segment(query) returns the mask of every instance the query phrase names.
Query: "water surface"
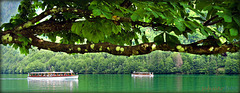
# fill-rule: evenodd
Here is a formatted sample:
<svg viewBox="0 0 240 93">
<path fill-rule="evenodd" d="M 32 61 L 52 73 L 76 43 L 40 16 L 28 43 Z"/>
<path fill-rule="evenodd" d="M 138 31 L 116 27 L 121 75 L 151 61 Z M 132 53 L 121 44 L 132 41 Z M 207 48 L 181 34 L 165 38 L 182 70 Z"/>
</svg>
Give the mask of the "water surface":
<svg viewBox="0 0 240 93">
<path fill-rule="evenodd" d="M 133 77 L 129 74 L 80 74 L 79 79 L 74 81 L 70 80 L 66 81 L 52 81 L 40 80 L 42 81 L 36 80 L 27 80 L 27 74 L 1 74 L 1 92 L 238 92 L 239 88 L 239 75 L 165 75 L 156 75 L 152 78 L 144 77 Z"/>
</svg>

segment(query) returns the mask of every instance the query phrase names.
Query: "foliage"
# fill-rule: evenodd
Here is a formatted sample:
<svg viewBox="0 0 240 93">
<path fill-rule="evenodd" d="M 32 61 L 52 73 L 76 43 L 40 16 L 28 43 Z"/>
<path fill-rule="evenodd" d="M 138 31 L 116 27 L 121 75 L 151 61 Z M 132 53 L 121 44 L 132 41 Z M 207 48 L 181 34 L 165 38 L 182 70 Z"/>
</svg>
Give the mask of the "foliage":
<svg viewBox="0 0 240 93">
<path fill-rule="evenodd" d="M 207 54 L 220 54 L 224 52 L 237 52 L 239 48 L 238 42 L 240 38 L 240 17 L 238 16 L 240 13 L 239 0 L 233 0 L 229 1 L 223 0 L 218 1 L 208 0 L 199 1 L 197 0 L 173 1 L 159 0 L 119 0 L 115 1 L 109 0 L 52 0 L 22 0 L 19 6 L 17 14 L 11 18 L 9 23 L 5 23 L 0 26 L 4 31 L 0 33 L 2 37 L 1 44 L 10 44 L 15 43 L 13 47 L 20 48 L 21 53 L 28 54 L 31 45 L 45 49 L 49 49 L 53 51 L 61 51 L 69 53 L 102 52 L 97 49 L 90 49 L 87 45 L 83 45 L 85 51 L 77 51 L 78 49 L 72 49 L 72 44 L 101 43 L 109 42 L 112 47 L 125 46 L 130 49 L 132 45 L 138 45 L 145 43 L 152 45 L 149 41 L 151 39 L 146 36 L 146 31 L 140 32 L 141 27 L 149 27 L 159 34 L 152 38 L 154 43 L 158 46 L 166 44 L 167 48 L 159 48 L 159 47 L 146 50 L 136 50 L 138 49 L 125 50 L 121 52 L 114 50 L 108 50 L 107 48 L 101 49 L 103 52 L 107 52 L 118 55 L 127 55 L 144 54 L 149 53 L 155 50 L 164 50 L 180 52 L 187 52 L 196 54 L 193 50 L 182 48 L 178 49 L 177 46 L 186 44 L 180 41 L 181 35 L 188 39 L 188 34 L 198 33 L 207 38 L 203 38 L 199 46 L 207 52 L 202 53 L 202 50 L 194 50 L 198 53 Z M 69 44 L 69 46 L 64 48 L 57 48 L 55 43 L 44 43 L 44 46 L 38 46 L 37 38 L 35 42 L 30 42 L 34 36 L 31 35 L 43 35 L 49 37 L 52 42 L 55 42 L 57 37 L 61 37 L 60 44 Z M 211 48 L 217 46 L 221 48 L 221 45 L 226 45 L 229 44 L 234 44 L 223 51 L 219 51 Z M 20 37 L 14 36 L 10 36 L 19 39 L 10 39 L 3 37 L 9 33 L 16 34 L 21 34 Z M 41 25 L 42 22 L 44 24 L 52 22 L 52 29 L 47 31 L 43 29 L 48 29 L 45 25 Z M 42 14 L 37 15 L 35 11 L 40 8 L 44 11 Z M 51 18 L 44 21 L 39 21 L 42 19 L 50 14 Z M 189 47 L 196 47 L 198 44 L 191 44 L 195 42 L 190 42 Z M 58 27 L 54 28 L 57 23 L 67 23 Z M 209 42 L 203 39 L 213 39 L 217 42 Z M 28 31 L 29 28 L 31 32 L 30 35 Z M 63 27 L 68 24 L 67 28 Z M 42 27 L 36 27 L 38 26 L 44 26 Z M 101 47 L 100 45 L 95 47 Z M 35 34 L 40 33 L 42 34 Z"/>
</svg>

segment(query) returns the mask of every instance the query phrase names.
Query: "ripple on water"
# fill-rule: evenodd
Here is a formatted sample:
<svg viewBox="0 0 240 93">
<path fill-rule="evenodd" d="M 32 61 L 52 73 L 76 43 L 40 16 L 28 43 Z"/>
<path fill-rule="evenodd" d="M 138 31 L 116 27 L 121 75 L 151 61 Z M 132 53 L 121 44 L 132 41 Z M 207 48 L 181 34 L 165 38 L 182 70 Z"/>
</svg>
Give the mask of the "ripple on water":
<svg viewBox="0 0 240 93">
<path fill-rule="evenodd" d="M 0 78 L 0 80 L 26 80 L 28 78 Z"/>
</svg>

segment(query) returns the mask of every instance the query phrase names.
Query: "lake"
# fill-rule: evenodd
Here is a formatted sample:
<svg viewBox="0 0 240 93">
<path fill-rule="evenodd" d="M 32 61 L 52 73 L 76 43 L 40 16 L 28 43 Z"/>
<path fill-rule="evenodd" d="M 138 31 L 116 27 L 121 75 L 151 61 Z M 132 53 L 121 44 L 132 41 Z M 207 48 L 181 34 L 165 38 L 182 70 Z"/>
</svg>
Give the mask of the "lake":
<svg viewBox="0 0 240 93">
<path fill-rule="evenodd" d="M 239 75 L 187 75 L 163 74 L 159 75 L 155 74 L 154 78 L 146 77 L 133 77 L 129 74 L 79 74 L 79 79 L 74 81 L 69 80 L 67 81 L 45 81 L 27 80 L 27 74 L 1 74 L 1 92 L 238 92 L 239 88 Z"/>
</svg>

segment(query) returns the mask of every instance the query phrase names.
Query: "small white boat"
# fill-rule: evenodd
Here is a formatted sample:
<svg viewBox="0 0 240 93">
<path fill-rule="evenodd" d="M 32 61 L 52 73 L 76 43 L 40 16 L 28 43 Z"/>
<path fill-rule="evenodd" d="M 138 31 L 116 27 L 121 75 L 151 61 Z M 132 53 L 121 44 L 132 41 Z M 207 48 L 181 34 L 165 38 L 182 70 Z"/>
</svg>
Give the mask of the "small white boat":
<svg viewBox="0 0 240 93">
<path fill-rule="evenodd" d="M 75 75 L 75 74 L 71 69 L 70 72 L 32 72 L 28 73 L 28 80 L 78 80 L 78 75 Z"/>
<path fill-rule="evenodd" d="M 153 75 L 154 77 L 153 72 L 136 72 L 134 71 L 131 76 L 134 77 L 153 77 Z"/>
</svg>

